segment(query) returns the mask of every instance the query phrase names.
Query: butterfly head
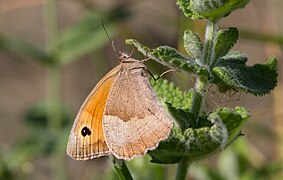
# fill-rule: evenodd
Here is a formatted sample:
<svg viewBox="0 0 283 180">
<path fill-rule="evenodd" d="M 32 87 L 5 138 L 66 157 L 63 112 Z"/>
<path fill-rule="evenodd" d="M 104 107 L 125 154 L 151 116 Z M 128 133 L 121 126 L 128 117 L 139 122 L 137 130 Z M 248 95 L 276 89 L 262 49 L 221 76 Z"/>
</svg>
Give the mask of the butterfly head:
<svg viewBox="0 0 283 180">
<path fill-rule="evenodd" d="M 119 53 L 119 57 L 118 58 L 121 63 L 128 60 L 129 58 L 130 60 L 130 55 L 129 55 L 125 53 L 120 51 Z"/>
</svg>

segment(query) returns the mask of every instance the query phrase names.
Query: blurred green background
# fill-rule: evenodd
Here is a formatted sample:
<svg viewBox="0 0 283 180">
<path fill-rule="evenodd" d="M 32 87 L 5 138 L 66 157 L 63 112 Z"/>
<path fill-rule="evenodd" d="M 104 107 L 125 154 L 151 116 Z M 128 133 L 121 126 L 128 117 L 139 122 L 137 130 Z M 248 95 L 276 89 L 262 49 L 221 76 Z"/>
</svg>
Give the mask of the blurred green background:
<svg viewBox="0 0 283 180">
<path fill-rule="evenodd" d="M 0 179 L 109 179 L 116 179 L 110 160 L 106 157 L 84 162 L 75 161 L 65 155 L 65 150 L 69 132 L 75 116 L 84 99 L 98 81 L 113 67 L 118 64 L 118 60 L 104 31 L 101 24 L 102 18 L 109 35 L 115 42 L 116 49 L 130 53 L 133 48 L 124 44 L 125 38 L 134 38 L 146 45 L 153 48 L 161 45 L 169 45 L 182 50 L 182 34 L 184 30 L 189 28 L 203 35 L 205 22 L 185 19 L 181 11 L 177 8 L 175 0 L 79 0 L 0 0 L 0 149 Z M 232 13 L 229 17 L 223 19 L 220 23 L 220 27 L 236 26 L 240 32 L 240 39 L 233 49 L 248 55 L 249 59 L 248 64 L 263 63 L 271 55 L 277 56 L 279 65 L 279 80 L 278 85 L 272 93 L 263 97 L 256 97 L 243 93 L 229 97 L 222 103 L 223 95 L 211 88 L 205 105 L 208 110 L 223 106 L 233 107 L 237 105 L 244 106 L 251 110 L 252 117 L 243 130 L 244 135 L 225 151 L 206 160 L 193 164 L 189 173 L 191 179 L 283 179 L 283 108 L 282 65 L 283 28 L 282 17 L 283 0 L 252 0 L 245 8 Z M 150 157 L 136 159 L 130 162 L 128 167 L 136 179 L 173 179 L 175 172 L 175 165 L 164 166 L 149 163 Z M 184 90 L 188 90 L 192 85 L 193 79 L 190 75 L 175 73 L 169 73 L 166 77 L 180 86 Z M 167 68 L 150 61 L 146 64 L 153 73 L 161 73 Z M 143 59 L 142 55 L 135 51 L 133 57 Z"/>
</svg>

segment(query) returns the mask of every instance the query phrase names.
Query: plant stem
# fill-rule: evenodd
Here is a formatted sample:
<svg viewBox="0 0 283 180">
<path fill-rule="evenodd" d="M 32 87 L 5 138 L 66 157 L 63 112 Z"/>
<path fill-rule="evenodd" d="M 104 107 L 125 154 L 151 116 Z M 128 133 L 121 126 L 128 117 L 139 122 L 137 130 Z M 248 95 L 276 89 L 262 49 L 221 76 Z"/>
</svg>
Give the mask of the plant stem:
<svg viewBox="0 0 283 180">
<path fill-rule="evenodd" d="M 61 129 L 60 128 L 62 120 L 61 113 L 62 115 L 62 109 L 61 104 L 62 106 L 61 89 L 61 80 L 60 67 L 56 63 L 53 65 L 49 65 L 47 68 L 47 90 L 47 97 L 48 105 L 47 109 L 48 115 L 48 121 L 49 129 L 54 137 L 60 136 Z M 46 39 L 46 43 L 47 51 L 50 53 L 56 46 L 58 34 L 57 10 L 57 0 L 48 0 L 44 7 L 44 11 Z M 50 163 L 51 169 L 52 179 L 57 180 L 62 180 L 67 179 L 64 166 L 63 150 L 59 148 L 62 146 L 56 146 L 53 153 L 50 157 Z"/>
<path fill-rule="evenodd" d="M 214 39 L 215 35 L 217 32 L 218 26 L 213 22 L 207 21 L 206 28 L 205 37 L 203 53 L 202 60 L 203 65 L 207 65 L 207 66 L 211 65 L 212 62 L 211 62 L 213 55 L 211 51 L 214 44 Z"/>
<path fill-rule="evenodd" d="M 196 80 L 193 96 L 193 99 L 192 104 L 190 110 L 193 114 L 195 118 L 196 127 L 198 124 L 198 119 L 200 111 L 202 106 L 202 102 L 205 95 L 205 87 L 207 83 L 207 77 L 202 76 L 198 76 Z M 184 157 L 179 163 L 177 169 L 176 180 L 185 180 L 187 176 L 187 173 L 189 165 L 191 164 L 188 158 Z"/>
<path fill-rule="evenodd" d="M 188 158 L 184 157 L 179 163 L 178 165 L 177 172 L 175 179 L 176 180 L 185 180 L 187 176 L 188 168 L 190 166 L 190 162 Z"/>
<path fill-rule="evenodd" d="M 198 119 L 201 108 L 202 107 L 203 99 L 205 95 L 205 89 L 207 82 L 207 78 L 208 77 L 200 76 L 196 78 L 196 81 L 194 89 L 193 98 L 192 104 L 190 110 L 193 114 L 196 120 L 196 126 L 198 123 Z"/>
<path fill-rule="evenodd" d="M 205 96 L 206 92 L 205 92 L 207 81 L 207 77 L 203 76 L 197 76 L 193 94 L 193 98 L 192 103 L 190 110 L 190 112 L 194 115 L 196 128 L 198 126 L 198 122 L 199 116 L 202 106 L 203 100 Z M 213 41 L 217 27 L 214 23 L 207 21 L 205 40 L 202 63 L 203 62 L 204 65 L 208 65 L 210 64 L 211 56 L 211 50 L 214 43 Z M 187 175 L 188 168 L 191 163 L 190 164 L 189 158 L 184 157 L 179 163 L 177 169 L 176 180 L 182 180 L 186 179 Z"/>
<path fill-rule="evenodd" d="M 114 157 L 113 161 L 114 165 L 114 167 L 118 176 L 120 180 L 133 180 L 132 176 L 131 176 L 130 172 L 127 167 L 124 161 L 125 160 L 121 160 Z"/>
<path fill-rule="evenodd" d="M 48 97 L 48 116 L 49 130 L 53 131 L 53 133 L 58 133 L 58 130 L 60 130 L 61 120 L 62 120 L 61 115 L 61 75 L 59 69 L 59 67 L 53 66 L 47 68 L 47 74 L 48 82 L 47 86 L 48 90 L 47 89 Z"/>
</svg>

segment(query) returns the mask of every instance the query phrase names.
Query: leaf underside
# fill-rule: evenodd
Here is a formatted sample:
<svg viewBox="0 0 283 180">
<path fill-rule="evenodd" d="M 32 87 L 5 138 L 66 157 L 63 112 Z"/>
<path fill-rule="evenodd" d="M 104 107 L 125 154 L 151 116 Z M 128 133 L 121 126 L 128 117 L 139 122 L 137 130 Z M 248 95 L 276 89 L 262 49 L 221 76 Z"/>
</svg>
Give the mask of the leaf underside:
<svg viewBox="0 0 283 180">
<path fill-rule="evenodd" d="M 230 52 L 225 55 L 220 49 L 224 49 L 226 53 L 233 45 L 238 37 L 237 29 L 231 28 L 224 31 L 220 31 L 219 39 L 230 39 L 227 48 L 219 43 L 216 47 L 218 47 L 218 51 L 216 51 L 216 54 L 219 59 L 210 72 L 207 67 L 203 67 L 198 64 L 193 60 L 189 60 L 184 56 L 180 54 L 173 48 L 165 46 L 162 46 L 155 49 L 151 49 L 143 45 L 137 41 L 132 39 L 127 39 L 125 43 L 134 45 L 140 52 L 158 62 L 164 65 L 175 69 L 184 71 L 191 74 L 207 76 L 211 83 L 224 87 L 238 91 L 242 91 L 253 94 L 257 96 L 261 96 L 270 92 L 276 86 L 277 82 L 277 61 L 275 57 L 271 57 L 266 64 L 257 64 L 253 66 L 249 66 L 245 65 L 247 58 L 246 56 L 237 52 Z M 233 37 L 228 38 L 230 34 L 234 34 Z"/>
<path fill-rule="evenodd" d="M 160 63 L 165 66 L 171 67 L 172 69 L 181 70 L 191 74 L 206 75 L 207 77 L 208 73 L 209 72 L 205 69 L 207 68 L 202 67 L 195 62 L 194 60 L 188 59 L 184 56 L 180 54 L 177 50 L 171 47 L 165 46 L 161 46 L 157 48 L 153 49 L 150 48 L 143 45 L 136 40 L 132 39 L 127 39 L 126 42 L 128 44 L 134 45 L 138 50 L 146 56 Z"/>
<path fill-rule="evenodd" d="M 212 125 L 198 128 L 189 128 L 182 132 L 179 128 L 175 127 L 172 130 L 170 135 L 168 139 L 160 143 L 157 149 L 149 152 L 152 158 L 152 163 L 157 163 L 168 164 L 177 163 L 184 157 L 186 157 L 193 161 L 205 158 L 217 152 L 222 150 L 237 138 L 240 136 L 240 130 L 242 126 L 248 119 L 250 115 L 248 111 L 244 108 L 240 107 L 236 107 L 235 109 L 224 108 L 215 110 L 215 111 L 201 118 L 201 121 L 208 121 Z"/>
</svg>

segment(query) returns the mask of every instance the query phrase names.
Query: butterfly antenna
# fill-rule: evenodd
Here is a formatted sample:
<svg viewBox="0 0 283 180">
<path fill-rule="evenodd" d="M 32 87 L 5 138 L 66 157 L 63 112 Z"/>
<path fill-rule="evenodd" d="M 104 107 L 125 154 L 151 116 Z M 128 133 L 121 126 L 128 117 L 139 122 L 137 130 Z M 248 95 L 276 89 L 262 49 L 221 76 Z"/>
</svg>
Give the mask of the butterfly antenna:
<svg viewBox="0 0 283 180">
<path fill-rule="evenodd" d="M 102 18 L 101 24 L 102 22 L 102 26 L 108 38 L 112 45 L 112 47 L 114 51 L 116 56 L 119 58 L 119 56 L 116 50 L 114 42 L 110 37 L 105 27 L 103 19 Z"/>
</svg>

